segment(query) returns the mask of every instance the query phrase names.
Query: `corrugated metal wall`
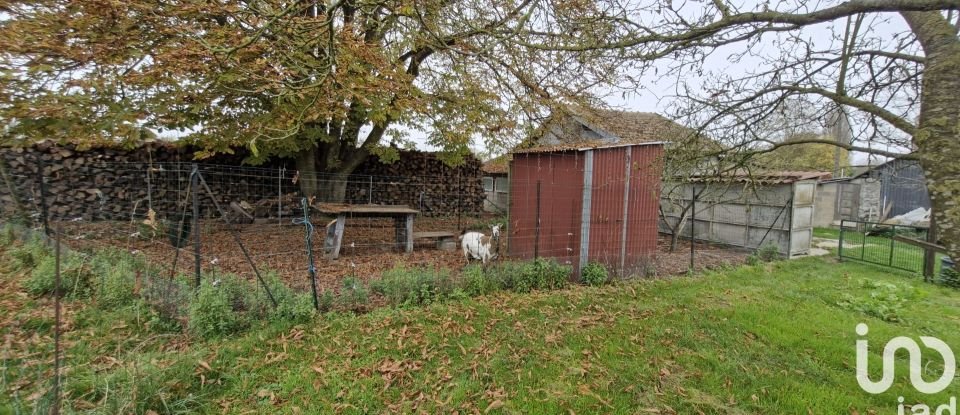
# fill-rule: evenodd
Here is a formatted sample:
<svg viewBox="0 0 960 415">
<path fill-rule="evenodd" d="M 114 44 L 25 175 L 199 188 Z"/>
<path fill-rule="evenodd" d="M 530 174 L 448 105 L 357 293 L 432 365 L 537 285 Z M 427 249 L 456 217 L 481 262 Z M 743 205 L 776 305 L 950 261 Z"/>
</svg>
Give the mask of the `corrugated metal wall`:
<svg viewBox="0 0 960 415">
<path fill-rule="evenodd" d="M 583 155 L 575 151 L 568 152 L 516 154 L 511 164 L 510 182 L 510 201 L 509 252 L 512 257 L 523 258 L 532 258 L 536 255 L 555 258 L 561 263 L 576 266 L 579 252 L 583 180 Z M 537 237 L 537 186 L 540 182 L 540 231 Z"/>
<path fill-rule="evenodd" d="M 637 146 L 631 148 L 631 171 L 629 197 L 627 237 L 624 261 L 626 273 L 636 273 L 648 271 L 640 268 L 650 266 L 650 262 L 657 251 L 658 226 L 659 216 L 658 208 L 660 199 L 663 153 L 663 146 Z"/>
<path fill-rule="evenodd" d="M 604 263 L 615 274 L 631 274 L 644 271 L 657 250 L 657 229 L 662 150 L 661 145 L 641 145 L 581 151 L 567 151 L 515 154 L 511 166 L 511 180 L 509 254 L 516 258 L 551 257 L 578 270 L 582 259 Z M 536 184 L 541 182 L 539 244 L 536 234 L 537 203 Z M 584 246 L 581 234 L 588 231 L 588 243 Z M 593 174 L 584 180 L 585 169 Z M 582 220 L 585 214 L 589 219 L 586 227 Z M 584 184 L 589 184 L 589 192 L 584 192 Z"/>
</svg>

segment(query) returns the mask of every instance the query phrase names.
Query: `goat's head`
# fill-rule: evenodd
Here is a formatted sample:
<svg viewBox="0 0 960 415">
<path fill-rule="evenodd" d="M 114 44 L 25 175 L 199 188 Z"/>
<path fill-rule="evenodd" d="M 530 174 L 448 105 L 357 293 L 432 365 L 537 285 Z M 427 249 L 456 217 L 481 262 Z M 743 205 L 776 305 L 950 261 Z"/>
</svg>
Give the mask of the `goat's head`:
<svg viewBox="0 0 960 415">
<path fill-rule="evenodd" d="M 492 235 L 492 239 L 499 240 L 500 234 L 501 234 L 500 230 L 501 226 L 500 224 L 496 224 L 491 226 Z"/>
</svg>

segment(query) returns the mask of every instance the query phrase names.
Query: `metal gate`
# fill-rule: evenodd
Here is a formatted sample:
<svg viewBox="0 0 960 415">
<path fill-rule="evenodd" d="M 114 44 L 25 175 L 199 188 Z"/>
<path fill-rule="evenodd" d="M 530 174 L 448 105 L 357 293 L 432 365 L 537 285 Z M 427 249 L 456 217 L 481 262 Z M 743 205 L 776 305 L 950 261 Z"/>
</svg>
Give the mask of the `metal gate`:
<svg viewBox="0 0 960 415">
<path fill-rule="evenodd" d="M 927 237 L 927 228 L 899 225 L 890 225 L 873 222 L 841 220 L 841 227 L 838 254 L 842 260 L 851 259 L 880 265 L 907 271 L 919 273 L 923 273 L 925 252 L 923 248 L 904 242 L 904 240 L 912 240 L 925 241 Z"/>
</svg>

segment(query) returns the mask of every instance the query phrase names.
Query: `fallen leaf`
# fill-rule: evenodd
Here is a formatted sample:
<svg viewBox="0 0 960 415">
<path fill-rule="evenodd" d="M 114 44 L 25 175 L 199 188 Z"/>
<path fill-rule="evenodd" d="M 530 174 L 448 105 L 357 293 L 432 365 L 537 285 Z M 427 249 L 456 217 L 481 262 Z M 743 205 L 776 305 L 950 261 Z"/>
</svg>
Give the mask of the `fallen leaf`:
<svg viewBox="0 0 960 415">
<path fill-rule="evenodd" d="M 496 409 L 498 409 L 504 406 L 504 404 L 501 400 L 497 399 L 490 403 L 484 412 L 485 414 L 490 412 Z"/>
</svg>

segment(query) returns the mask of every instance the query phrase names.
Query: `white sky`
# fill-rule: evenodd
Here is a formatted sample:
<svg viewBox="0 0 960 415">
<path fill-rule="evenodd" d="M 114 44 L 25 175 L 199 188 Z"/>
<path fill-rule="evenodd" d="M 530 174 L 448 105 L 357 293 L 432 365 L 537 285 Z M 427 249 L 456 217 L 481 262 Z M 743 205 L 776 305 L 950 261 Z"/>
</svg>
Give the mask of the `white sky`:
<svg viewBox="0 0 960 415">
<path fill-rule="evenodd" d="M 673 101 L 672 95 L 676 94 L 678 80 L 674 77 L 661 77 L 649 72 L 643 75 L 635 74 L 643 80 L 644 88 L 628 92 L 618 91 L 605 96 L 605 102 L 614 107 L 626 110 L 658 113 L 666 115 L 667 110 Z M 707 57 L 703 65 L 704 71 L 721 71 L 732 75 L 745 74 L 747 70 L 756 69 L 760 62 L 757 58 L 746 55 L 738 62 L 731 62 L 731 54 L 745 51 L 745 45 L 732 45 L 719 50 Z M 872 27 L 876 34 L 886 36 L 909 30 L 899 14 L 884 14 L 888 21 L 877 23 Z M 832 23 L 807 27 L 798 33 L 802 36 L 812 40 L 817 44 L 830 44 L 833 28 Z M 702 85 L 706 80 L 702 77 L 698 77 L 694 72 L 683 75 L 683 81 L 691 85 Z M 851 156 L 853 165 L 868 164 L 868 154 L 855 152 Z M 412 132 L 409 137 L 418 144 L 419 148 L 426 150 L 437 150 L 425 144 L 417 132 Z M 666 73 L 668 62 L 657 63 L 658 73 Z M 484 143 L 475 140 L 472 147 L 476 150 L 484 149 Z M 873 165 L 885 159 L 874 155 L 870 161 Z M 907 152 L 907 149 L 891 148 L 887 147 L 882 150 Z M 761 42 L 760 46 L 772 44 L 767 38 Z M 688 3 L 693 7 L 703 7 L 702 3 Z M 842 31 L 845 20 L 836 22 Z"/>
</svg>

